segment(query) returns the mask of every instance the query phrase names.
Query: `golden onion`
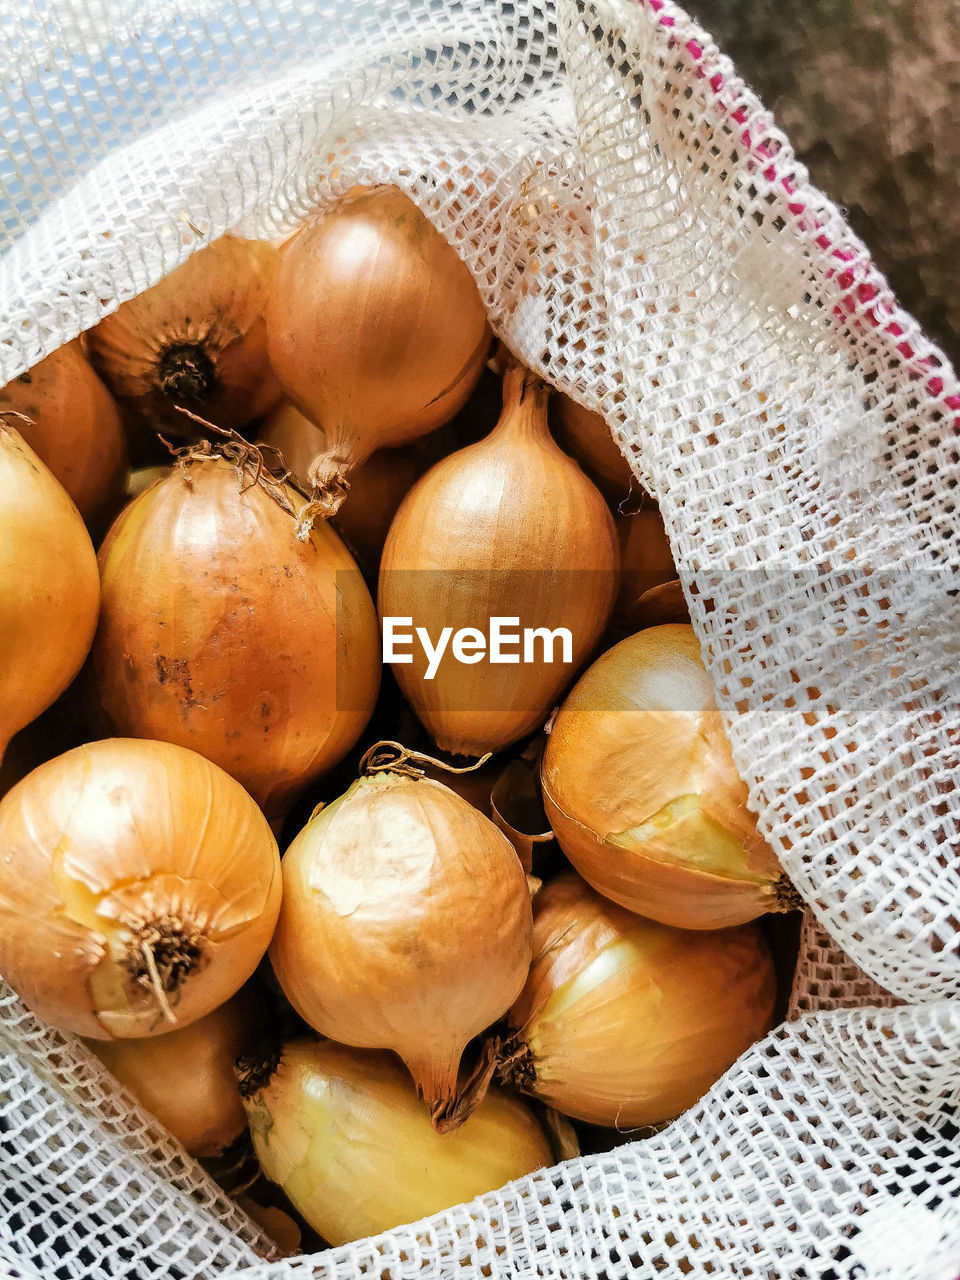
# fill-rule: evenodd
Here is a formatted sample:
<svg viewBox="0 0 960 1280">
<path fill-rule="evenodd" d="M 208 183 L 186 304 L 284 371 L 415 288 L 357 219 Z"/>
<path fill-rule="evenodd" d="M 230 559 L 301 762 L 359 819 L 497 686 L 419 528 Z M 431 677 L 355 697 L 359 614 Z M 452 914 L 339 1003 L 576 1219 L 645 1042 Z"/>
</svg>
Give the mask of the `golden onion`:
<svg viewBox="0 0 960 1280">
<path fill-rule="evenodd" d="M 488 818 L 442 783 L 383 771 L 358 780 L 339 798 L 315 814 L 288 849 L 283 861 L 284 899 L 269 957 L 288 1000 L 307 1023 L 322 1034 L 355 1047 L 393 1049 L 407 1065 L 439 1129 L 459 1123 L 464 1111 L 457 1093 L 458 1070 L 467 1043 L 504 1013 L 521 990 L 530 961 L 531 906 L 526 879 L 512 845 Z"/>
<path fill-rule="evenodd" d="M 581 1121 L 624 1129 L 661 1123 L 688 1109 L 769 1026 L 775 1002 L 775 978 L 771 956 L 756 926 L 706 932 L 679 930 L 632 915 L 595 893 L 575 875 L 567 874 L 542 889 L 535 900 L 534 960 L 527 983 L 507 1019 L 518 1032 L 502 1051 L 501 1075 L 550 1106 Z"/>
<path fill-rule="evenodd" d="M 327 514 L 334 513 L 345 495 L 350 472 L 378 449 L 407 444 L 449 420 L 465 402 L 483 370 L 490 337 L 480 296 L 466 266 L 410 199 L 392 186 L 350 192 L 300 231 L 283 252 L 267 314 L 270 359 L 288 397 L 316 428 L 314 451 L 305 475 Z"/>
<path fill-rule="evenodd" d="M 81 667 L 94 634 L 101 597 L 94 547 L 76 507 L 60 484 L 9 422 L 19 419 L 0 417 L 0 669 L 0 760 L 12 736 L 31 722 L 63 692 Z"/>
<path fill-rule="evenodd" d="M 562 850 L 585 879 L 606 897 L 640 914 L 684 929 L 714 929 L 745 922 L 766 912 L 793 909 L 797 900 L 747 806 L 747 789 L 737 773 L 693 628 L 671 623 L 641 631 L 613 647 L 589 668 L 562 704 L 548 739 L 541 771 L 545 811 Z"/>
<path fill-rule="evenodd" d="M 228 999 L 250 977 L 268 945 L 279 909 L 281 878 L 277 846 L 267 822 L 250 796 L 220 769 L 190 750 L 165 743 L 114 738 L 81 746 L 40 766 L 10 790 L 0 803 L 0 973 L 38 1015 L 63 1030 L 98 1039 L 155 1036 L 198 1020 Z"/>
<path fill-rule="evenodd" d="M 619 501 L 627 497 L 631 490 L 640 487 L 625 456 L 602 416 L 588 410 L 567 396 L 558 394 L 553 404 L 554 433 L 560 446 L 574 458 L 599 488 L 613 500 Z"/>
<path fill-rule="evenodd" d="M 492 1089 L 457 1133 L 437 1135 L 400 1065 L 387 1054 L 352 1050 L 333 1043 L 301 1041 L 286 1045 L 278 1060 L 264 1065 L 243 1064 L 241 1079 L 255 1151 L 266 1176 L 279 1184 L 300 1215 L 333 1246 L 366 1237 L 462 1203 L 552 1163 L 550 1144 L 526 1103 Z"/>
</svg>

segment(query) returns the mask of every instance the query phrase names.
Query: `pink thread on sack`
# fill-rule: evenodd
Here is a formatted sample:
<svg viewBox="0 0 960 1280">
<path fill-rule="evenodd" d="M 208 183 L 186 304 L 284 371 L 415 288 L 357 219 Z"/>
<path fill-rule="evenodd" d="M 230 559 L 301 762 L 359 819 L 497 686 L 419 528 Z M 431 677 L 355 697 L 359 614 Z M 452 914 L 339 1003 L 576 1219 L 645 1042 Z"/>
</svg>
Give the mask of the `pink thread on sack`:
<svg viewBox="0 0 960 1280">
<path fill-rule="evenodd" d="M 859 304 L 874 303 L 852 321 L 858 327 L 863 319 L 887 338 L 901 337 L 905 331 L 895 320 L 885 324 L 884 312 L 889 313 L 896 304 L 892 295 L 882 300 L 877 286 L 870 280 L 856 282 L 857 269 L 866 272 L 875 270 L 870 256 L 836 243 L 823 231 L 823 225 L 803 200 L 797 199 L 787 203 L 788 212 L 799 221 L 809 215 L 811 229 L 819 232 L 815 240 L 817 246 L 839 262 L 855 264 L 837 274 L 837 268 L 831 267 L 825 273 L 826 279 L 835 279 L 843 292 L 832 310 L 834 317 L 846 329 Z M 706 78 L 720 111 L 741 126 L 740 141 L 751 155 L 750 164 L 758 168 L 761 162 L 767 162 L 761 171 L 765 180 L 774 185 L 778 180 L 776 160 L 778 151 L 761 138 L 755 140 L 748 126 L 749 114 L 745 106 L 725 100 L 726 80 L 720 69 L 711 69 L 703 47 L 698 40 L 691 38 L 681 45 L 672 34 L 668 44 L 682 56 L 684 51 L 697 65 L 693 68 L 698 78 Z M 918 355 L 911 342 L 905 341 L 893 345 L 895 351 L 908 363 L 910 376 L 916 379 L 926 378 L 925 389 L 931 396 L 942 397 L 944 388 L 943 379 L 936 375 L 928 376 L 937 365 L 931 357 Z M 637 0 L 638 4 L 658 14 L 657 23 L 668 30 L 675 27 L 675 18 L 662 12 L 665 0 Z M 779 176 L 779 185 L 788 196 L 798 195 L 796 185 L 789 175 Z M 953 411 L 960 410 L 960 393 L 944 397 L 944 404 Z M 960 431 L 960 420 L 953 425 Z"/>
</svg>

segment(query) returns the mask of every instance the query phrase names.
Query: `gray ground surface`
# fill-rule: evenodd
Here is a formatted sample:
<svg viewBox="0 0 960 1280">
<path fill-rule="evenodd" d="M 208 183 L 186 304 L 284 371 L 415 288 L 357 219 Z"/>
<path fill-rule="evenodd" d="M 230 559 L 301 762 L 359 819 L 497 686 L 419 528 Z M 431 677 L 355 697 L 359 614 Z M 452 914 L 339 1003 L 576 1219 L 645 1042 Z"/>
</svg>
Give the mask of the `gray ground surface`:
<svg viewBox="0 0 960 1280">
<path fill-rule="evenodd" d="M 960 289 L 954 273 L 960 258 L 960 0 L 688 0 L 687 7 L 714 37 L 786 130 L 815 183 L 846 209 L 849 220 L 868 245 L 902 301 L 958 366 L 960 362 Z"/>
</svg>

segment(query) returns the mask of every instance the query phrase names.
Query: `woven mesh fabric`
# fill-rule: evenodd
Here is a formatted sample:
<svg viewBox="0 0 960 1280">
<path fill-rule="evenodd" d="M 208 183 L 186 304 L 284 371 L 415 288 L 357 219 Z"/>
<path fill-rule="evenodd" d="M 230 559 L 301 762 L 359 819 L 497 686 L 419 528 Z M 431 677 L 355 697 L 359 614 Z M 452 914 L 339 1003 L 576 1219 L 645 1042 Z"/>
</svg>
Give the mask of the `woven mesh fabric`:
<svg viewBox="0 0 960 1280">
<path fill-rule="evenodd" d="M 783 136 L 702 32 L 666 0 L 460 0 L 354 3 L 314 0 L 8 0 L 0 36 L 3 220 L 0 242 L 0 385 L 228 230 L 272 235 L 360 181 L 403 185 L 471 266 L 496 329 L 527 362 L 608 420 L 641 479 L 659 498 L 734 751 L 762 827 L 809 905 L 790 1020 L 744 1057 L 695 1109 L 655 1138 L 564 1165 L 416 1227 L 310 1259 L 257 1264 L 264 1240 L 214 1184 L 114 1088 L 85 1050 L 42 1028 L 8 991 L 0 1001 L 0 1263 L 57 1276 L 454 1276 L 770 1276 L 954 1280 L 960 1271 L 960 1160 L 954 1118 L 960 1095 L 960 879 L 956 774 L 958 609 L 948 589 L 957 567 L 957 378 L 902 310 L 837 211 L 811 186 Z"/>
</svg>

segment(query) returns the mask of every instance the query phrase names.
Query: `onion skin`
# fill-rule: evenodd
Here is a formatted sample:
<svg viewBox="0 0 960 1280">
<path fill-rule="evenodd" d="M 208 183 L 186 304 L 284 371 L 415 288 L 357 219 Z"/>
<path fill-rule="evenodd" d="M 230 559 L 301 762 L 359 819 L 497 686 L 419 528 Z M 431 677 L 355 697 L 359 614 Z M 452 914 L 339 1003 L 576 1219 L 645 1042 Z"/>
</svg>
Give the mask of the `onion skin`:
<svg viewBox="0 0 960 1280">
<path fill-rule="evenodd" d="M 115 732 L 173 742 L 195 749 L 239 780 L 272 819 L 282 816 L 299 791 L 341 759 L 362 732 L 376 701 L 380 670 L 380 641 L 372 599 L 352 558 L 331 528 L 319 523 L 304 543 L 295 536 L 296 519 L 245 472 L 243 492 L 234 465 L 222 458 L 206 458 L 178 467 L 135 500 L 115 522 L 100 551 L 104 603 L 89 668 L 91 686 Z M 303 500 L 291 489 L 282 491 L 295 509 Z"/>
<path fill-rule="evenodd" d="M 747 804 L 747 789 L 737 774 L 693 629 L 681 623 L 645 629 L 614 646 L 590 667 L 565 700 L 553 724 L 544 755 L 541 773 L 545 811 L 560 846 L 581 875 L 602 894 L 634 912 L 685 929 L 715 929 L 743 923 L 764 913 L 793 907 L 776 857 L 758 832 Z"/>
<path fill-rule="evenodd" d="M 553 1162 L 549 1142 L 527 1105 L 517 1098 L 492 1089 L 457 1133 L 441 1136 L 434 1132 L 401 1067 L 389 1055 L 358 1052 L 333 1043 L 303 1041 L 287 1045 L 272 1077 L 262 1087 L 249 1091 L 246 1102 L 255 1151 L 267 1178 L 279 1183 L 297 1211 L 333 1246 L 376 1234 L 472 1199 Z"/>
<path fill-rule="evenodd" d="M 594 649 L 610 614 L 617 588 L 618 548 L 613 520 L 598 490 L 550 438 L 546 422 L 546 387 L 517 365 L 504 376 L 504 411 L 489 437 L 442 460 L 413 487 L 396 515 L 382 555 L 378 599 L 380 616 L 410 617 L 435 640 L 444 628 L 482 628 L 491 616 L 520 618 L 519 628 L 568 628 L 572 634 L 572 663 L 491 664 L 488 656 L 473 665 L 462 665 L 448 648 L 432 680 L 426 681 L 427 660 L 422 646 L 413 644 L 413 663 L 394 667 L 400 688 L 435 741 L 447 752 L 472 755 L 501 750 L 541 726 L 572 675 Z"/>
<path fill-rule="evenodd" d="M 90 358 L 116 396 L 149 419 L 185 436 L 195 435 L 195 428 L 175 407 L 178 403 L 218 426 L 239 430 L 268 411 L 280 396 L 280 388 L 268 360 L 264 311 L 279 259 L 277 248 L 266 242 L 246 240 L 226 235 L 197 252 L 153 287 L 126 303 L 87 333 Z"/>
<path fill-rule="evenodd" d="M 364 567 L 376 570 L 390 525 L 400 504 L 422 469 L 410 452 L 403 449 L 382 449 L 373 454 L 351 473 L 348 491 L 336 513 L 336 527 L 352 552 Z M 289 402 L 285 400 L 270 414 L 259 435 L 259 442 L 278 451 L 294 482 L 305 494 L 310 491 L 309 471 L 312 463 L 323 443 L 323 434 Z"/>
<path fill-rule="evenodd" d="M 588 410 L 564 394 L 557 394 L 553 406 L 554 434 L 561 447 L 572 456 L 604 494 L 613 500 L 623 500 L 632 490 L 640 487 L 627 460 L 602 416 Z"/>
<path fill-rule="evenodd" d="M 90 537 L 72 500 L 20 435 L 0 418 L 0 642 L 0 758 L 13 735 L 33 720 L 63 692 L 80 669 L 92 641 L 98 614 L 100 595 L 96 558 Z"/>
<path fill-rule="evenodd" d="M 316 455 L 309 465 L 307 479 L 321 493 L 331 514 L 343 499 L 343 479 L 376 450 L 408 444 L 452 418 L 468 398 L 483 369 L 490 338 L 482 303 L 466 266 L 415 205 L 395 187 L 383 186 L 348 194 L 300 231 L 283 253 L 267 313 L 270 360 L 290 400 L 318 429 Z"/>
<path fill-rule="evenodd" d="M 635 916 L 594 893 L 577 876 L 565 875 L 542 889 L 535 900 L 534 961 L 525 989 L 508 1016 L 518 1033 L 504 1073 L 546 1104 L 581 1121 L 623 1129 L 662 1123 L 687 1110 L 770 1025 L 775 1000 L 775 976 L 769 952 L 756 926 L 708 932 L 678 930 Z"/>
<path fill-rule="evenodd" d="M 487 817 L 441 783 L 386 772 L 360 779 L 341 797 L 315 815 L 290 846 L 283 860 L 284 900 L 269 958 L 288 999 L 304 1020 L 323 1035 L 355 1047 L 393 1049 L 406 1063 L 439 1128 L 458 1121 L 457 1073 L 466 1044 L 505 1012 L 521 990 L 530 961 L 531 907 L 526 878 L 511 844 Z"/>
<path fill-rule="evenodd" d="M 246 1114 L 237 1084 L 234 1062 L 254 1046 L 251 1041 L 257 1035 L 259 1013 L 246 990 L 202 1018 L 181 1029 L 145 1039 L 87 1042 L 113 1076 L 195 1157 L 217 1156 L 246 1130 Z"/>
<path fill-rule="evenodd" d="M 85 522 L 96 530 L 101 529 L 121 505 L 129 465 L 128 452 L 121 416 L 115 401 L 84 356 L 80 338 L 64 346 L 0 390 L 0 411 L 13 410 L 29 419 L 30 423 L 16 422 L 16 428 L 72 498 Z"/>
<path fill-rule="evenodd" d="M 220 1006 L 249 978 L 268 945 L 279 909 L 281 884 L 278 850 L 267 821 L 244 790 L 221 770 L 193 752 L 165 743 L 115 739 L 83 745 L 39 767 L 4 796 L 0 809 L 0 971 L 32 1010 L 59 1029 L 95 1039 L 155 1036 L 172 1029 L 149 978 L 142 949 L 145 943 L 152 951 L 177 1026 L 184 1027 Z"/>
</svg>

